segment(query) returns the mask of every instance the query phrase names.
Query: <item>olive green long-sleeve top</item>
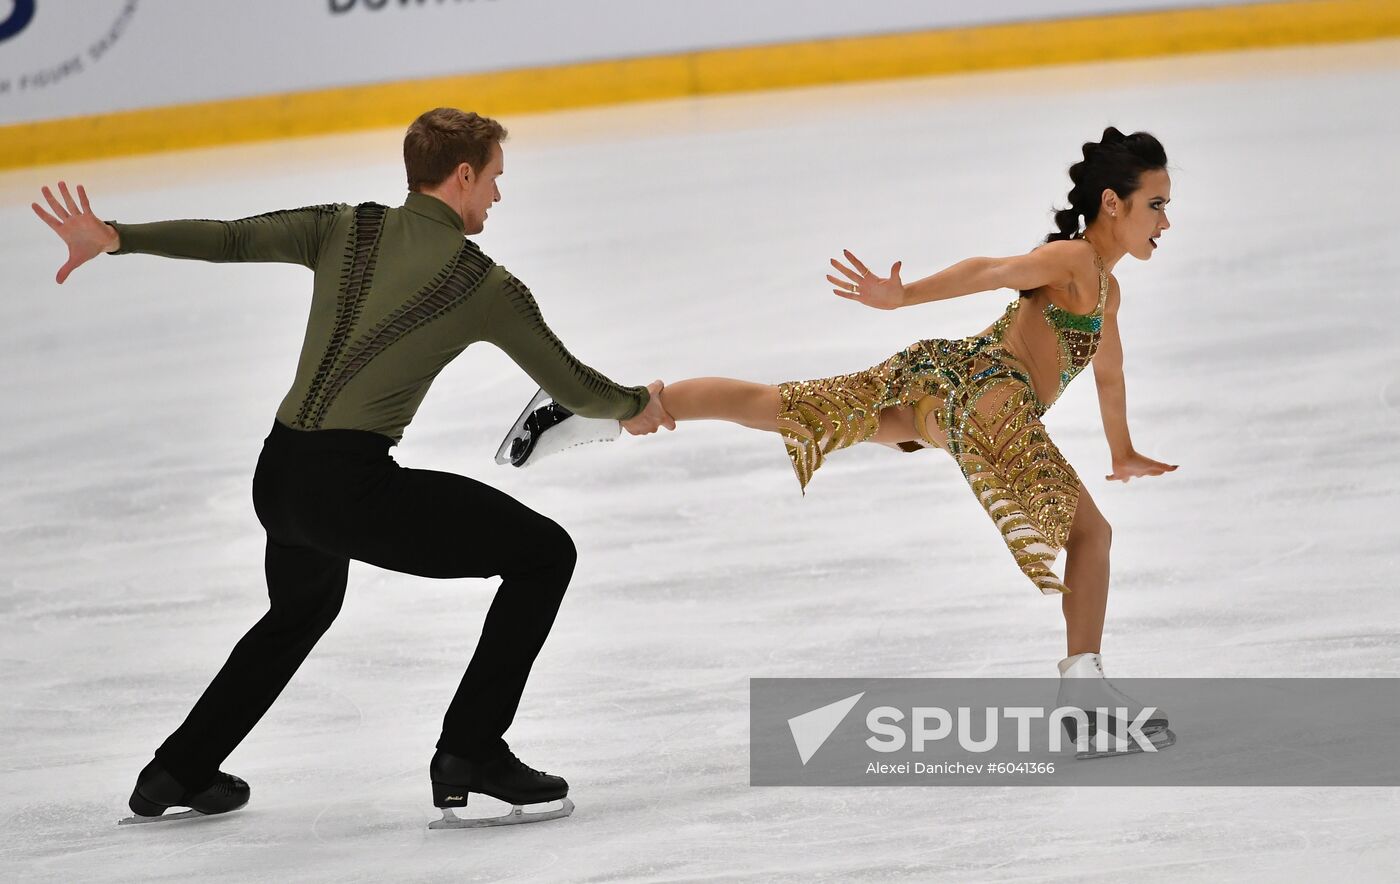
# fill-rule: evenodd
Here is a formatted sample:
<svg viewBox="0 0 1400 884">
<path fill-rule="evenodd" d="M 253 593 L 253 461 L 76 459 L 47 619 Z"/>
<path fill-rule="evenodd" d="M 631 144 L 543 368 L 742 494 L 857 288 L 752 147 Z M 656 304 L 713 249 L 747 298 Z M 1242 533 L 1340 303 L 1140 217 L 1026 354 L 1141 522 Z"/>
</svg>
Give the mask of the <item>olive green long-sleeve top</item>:
<svg viewBox="0 0 1400 884">
<path fill-rule="evenodd" d="M 312 304 L 295 380 L 277 412 L 278 421 L 296 430 L 353 429 L 377 432 L 398 442 L 437 374 L 472 342 L 486 340 L 504 351 L 560 404 L 583 416 L 626 419 L 642 412 L 650 397 L 645 387 L 622 387 L 574 358 L 547 326 L 529 289 L 465 237 L 463 221 L 453 209 L 434 197 L 411 192 L 400 209 L 375 204 L 314 206 L 231 221 L 182 220 L 140 224 L 111 223 L 121 238 L 117 254 L 140 253 L 217 262 L 279 262 L 300 264 L 314 270 Z"/>
</svg>

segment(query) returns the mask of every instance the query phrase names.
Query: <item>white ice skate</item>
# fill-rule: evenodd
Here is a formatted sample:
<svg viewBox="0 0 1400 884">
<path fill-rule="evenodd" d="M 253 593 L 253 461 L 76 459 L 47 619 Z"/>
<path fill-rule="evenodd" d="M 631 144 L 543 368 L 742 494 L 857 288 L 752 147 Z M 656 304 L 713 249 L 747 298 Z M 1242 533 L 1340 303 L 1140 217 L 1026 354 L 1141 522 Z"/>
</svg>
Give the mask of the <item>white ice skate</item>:
<svg viewBox="0 0 1400 884">
<path fill-rule="evenodd" d="M 1176 736 L 1168 727 L 1168 717 L 1164 709 L 1147 706 L 1121 692 L 1105 678 L 1100 655 L 1096 653 L 1083 653 L 1060 661 L 1058 665 L 1061 677 L 1057 701 L 1057 706 L 1083 709 L 1088 716 L 1088 747 L 1078 747 L 1075 759 L 1082 760 L 1136 754 L 1146 751 L 1141 744 L 1128 733 L 1129 725 L 1140 718 L 1145 709 L 1149 712 L 1140 727 L 1141 733 L 1154 748 L 1160 750 L 1175 744 Z M 1072 742 L 1078 738 L 1078 722 L 1071 718 L 1064 718 L 1063 724 Z"/>
<path fill-rule="evenodd" d="M 566 797 L 559 802 L 560 806 L 556 809 L 526 812 L 523 805 L 514 805 L 509 813 L 500 816 L 479 818 L 464 818 L 456 816 L 452 807 L 439 808 L 443 814 L 442 818 L 429 824 L 430 829 L 478 828 L 540 822 L 570 816 L 574 809 L 574 802 Z"/>
<path fill-rule="evenodd" d="M 541 458 L 569 448 L 596 442 L 613 441 L 621 435 L 621 423 L 613 419 L 598 419 L 579 416 L 553 400 L 542 388 L 531 400 L 504 439 L 495 456 L 495 461 L 502 465 L 509 464 L 520 467 L 535 463 Z"/>
</svg>

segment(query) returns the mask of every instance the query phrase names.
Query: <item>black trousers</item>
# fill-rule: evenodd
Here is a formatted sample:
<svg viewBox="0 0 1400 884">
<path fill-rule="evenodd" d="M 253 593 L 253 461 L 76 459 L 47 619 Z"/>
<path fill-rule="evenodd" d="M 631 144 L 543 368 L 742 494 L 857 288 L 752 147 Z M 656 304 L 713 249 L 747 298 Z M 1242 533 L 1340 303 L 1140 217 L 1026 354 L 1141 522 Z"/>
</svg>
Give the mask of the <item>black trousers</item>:
<svg viewBox="0 0 1400 884">
<path fill-rule="evenodd" d="M 476 650 L 446 714 L 438 748 L 472 760 L 488 757 L 507 748 L 502 736 L 511 723 L 533 663 L 550 630 L 576 563 L 576 549 L 561 526 L 492 487 L 459 475 L 400 467 L 387 453 L 393 441 L 379 434 L 353 430 L 295 431 L 278 422 L 265 442 L 253 483 L 254 508 L 267 533 L 265 566 L 271 608 L 244 636 L 184 722 L 155 753 L 162 765 L 187 788 L 198 789 L 211 782 L 221 763 L 260 720 L 341 609 L 350 559 L 401 572 L 435 578 L 502 576 L 503 580 L 489 609 Z"/>
</svg>

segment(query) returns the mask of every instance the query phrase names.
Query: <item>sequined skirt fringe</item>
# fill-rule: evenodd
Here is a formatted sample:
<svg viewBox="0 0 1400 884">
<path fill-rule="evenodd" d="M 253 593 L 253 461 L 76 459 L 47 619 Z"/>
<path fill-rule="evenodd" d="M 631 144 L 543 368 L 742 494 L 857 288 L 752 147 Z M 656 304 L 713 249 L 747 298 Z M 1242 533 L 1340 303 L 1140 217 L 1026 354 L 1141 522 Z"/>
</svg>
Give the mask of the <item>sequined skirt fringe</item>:
<svg viewBox="0 0 1400 884">
<path fill-rule="evenodd" d="M 878 429 L 881 410 L 897 406 L 915 407 L 917 415 L 931 415 L 947 442 L 942 447 L 954 458 L 969 486 L 998 529 L 1019 568 L 1043 594 L 1069 591 L 1051 568 L 1067 538 L 1077 504 L 1079 479 L 1048 435 L 1040 419 L 1044 411 L 1021 364 L 990 338 L 920 341 L 866 371 L 820 379 L 780 383 L 782 402 L 777 424 L 802 491 L 830 453 L 870 439 Z M 929 445 L 937 445 L 919 421 L 919 430 Z"/>
</svg>

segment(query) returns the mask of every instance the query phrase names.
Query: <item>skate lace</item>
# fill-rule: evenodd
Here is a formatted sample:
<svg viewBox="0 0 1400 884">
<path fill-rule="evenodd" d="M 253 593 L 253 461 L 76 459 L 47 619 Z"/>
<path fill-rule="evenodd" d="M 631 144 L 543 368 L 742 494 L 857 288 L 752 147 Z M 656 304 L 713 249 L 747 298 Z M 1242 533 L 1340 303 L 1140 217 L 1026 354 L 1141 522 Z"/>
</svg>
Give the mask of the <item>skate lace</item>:
<svg viewBox="0 0 1400 884">
<path fill-rule="evenodd" d="M 508 767 L 522 770 L 526 772 L 544 775 L 546 772 L 535 769 L 531 767 L 518 758 L 512 751 L 507 750 L 500 763 Z"/>
<path fill-rule="evenodd" d="M 238 789 L 239 781 L 231 775 L 220 772 L 217 778 L 205 791 L 207 793 L 213 793 L 221 797 L 232 797 Z"/>
</svg>

